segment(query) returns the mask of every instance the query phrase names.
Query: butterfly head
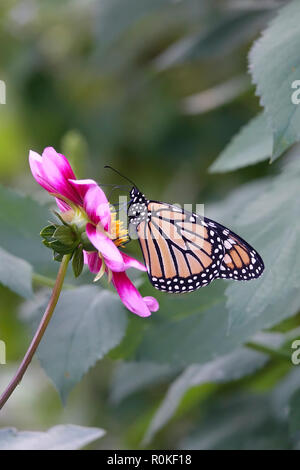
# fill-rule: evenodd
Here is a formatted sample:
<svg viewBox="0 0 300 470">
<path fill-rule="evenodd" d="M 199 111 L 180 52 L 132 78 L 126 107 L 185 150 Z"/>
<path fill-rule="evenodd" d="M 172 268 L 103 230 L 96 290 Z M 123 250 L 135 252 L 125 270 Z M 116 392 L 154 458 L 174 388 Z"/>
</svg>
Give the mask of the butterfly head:
<svg viewBox="0 0 300 470">
<path fill-rule="evenodd" d="M 147 209 L 149 201 L 146 199 L 145 195 L 140 192 L 136 187 L 133 187 L 130 192 L 130 198 L 131 200 L 128 209 L 128 214 L 129 222 L 134 225 L 138 225 L 142 220 L 146 220 L 148 216 L 148 209 Z"/>
</svg>

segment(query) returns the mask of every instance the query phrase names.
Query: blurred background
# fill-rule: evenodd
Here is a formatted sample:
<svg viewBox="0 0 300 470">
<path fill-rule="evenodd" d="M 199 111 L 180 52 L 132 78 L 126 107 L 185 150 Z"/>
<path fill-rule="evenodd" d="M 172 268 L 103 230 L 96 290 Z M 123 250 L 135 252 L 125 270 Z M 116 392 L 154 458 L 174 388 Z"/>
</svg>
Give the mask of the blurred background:
<svg viewBox="0 0 300 470">
<path fill-rule="evenodd" d="M 234 190 L 241 185 L 273 174 L 277 168 L 265 162 L 236 171 L 220 174 L 210 173 L 209 168 L 235 133 L 259 111 L 259 102 L 248 74 L 248 51 L 253 41 L 274 15 L 281 1 L 184 0 L 2 0 L 0 7 L 0 79 L 5 81 L 7 88 L 6 105 L 0 105 L 0 182 L 41 201 L 48 202 L 48 195 L 33 181 L 28 164 L 28 150 L 33 149 L 41 153 L 45 146 L 53 146 L 70 159 L 78 178 L 91 177 L 104 184 L 125 184 L 117 175 L 103 168 L 108 163 L 132 179 L 150 198 L 175 203 L 204 203 L 216 208 Z M 62 408 L 58 395 L 36 361 L 25 378 L 22 386 L 1 417 L 1 426 L 15 426 L 22 429 L 45 429 L 55 424 L 68 422 L 106 428 L 107 436 L 94 446 L 100 448 L 123 449 L 140 447 L 143 435 L 176 370 L 166 370 L 144 388 L 117 398 L 112 393 L 119 363 L 108 356 L 95 366 L 71 394 L 66 407 Z M 173 448 L 192 445 L 188 437 L 196 422 L 209 429 L 214 425 L 221 428 L 227 420 L 235 422 L 229 433 L 241 433 L 253 409 L 265 409 L 264 397 L 246 399 L 241 391 L 263 391 L 286 373 L 286 365 L 280 363 L 266 376 L 257 375 L 234 384 L 201 386 L 190 389 L 170 423 L 158 434 L 150 446 L 157 448 Z M 1 336 L 7 338 L 9 365 L 1 369 L 1 388 L 7 381 L 24 352 L 30 337 L 29 331 L 19 319 L 20 297 L 0 286 Z M 41 271 L 45 273 L 58 268 L 50 262 L 51 256 L 44 247 L 46 263 Z M 285 430 L 278 429 L 278 446 L 285 446 Z M 267 439 L 270 422 L 266 416 L 261 439 Z M 139 256 L 137 242 L 131 242 L 127 251 Z"/>
</svg>

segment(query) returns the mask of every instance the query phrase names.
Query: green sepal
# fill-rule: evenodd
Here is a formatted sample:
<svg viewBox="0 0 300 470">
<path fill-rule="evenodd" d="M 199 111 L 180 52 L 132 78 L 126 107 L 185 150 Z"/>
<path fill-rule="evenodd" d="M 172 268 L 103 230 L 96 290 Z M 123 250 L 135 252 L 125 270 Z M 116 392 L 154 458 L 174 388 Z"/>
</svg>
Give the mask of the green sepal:
<svg viewBox="0 0 300 470">
<path fill-rule="evenodd" d="M 76 240 L 76 235 L 70 226 L 68 226 L 62 225 L 57 228 L 53 234 L 53 239 L 59 242 L 64 245 L 69 246 L 73 245 Z"/>
<path fill-rule="evenodd" d="M 53 212 L 56 216 L 62 223 L 65 226 L 69 226 L 69 225 L 57 211 L 53 210 Z"/>
<path fill-rule="evenodd" d="M 48 241 L 46 246 L 47 246 L 52 249 L 56 252 L 62 254 L 69 254 L 73 252 L 76 247 L 75 245 L 69 246 L 67 246 L 56 240 L 53 241 L 49 242 Z"/>
<path fill-rule="evenodd" d="M 50 241 L 53 236 L 53 235 L 57 228 L 57 225 L 52 224 L 43 228 L 40 233 L 40 236 L 45 239 L 49 241 Z"/>
<path fill-rule="evenodd" d="M 53 259 L 56 261 L 61 262 L 63 258 L 64 255 L 60 253 L 56 253 L 54 250 L 53 255 Z"/>
<path fill-rule="evenodd" d="M 90 243 L 85 244 L 84 242 L 83 246 L 84 250 L 88 252 L 97 252 L 97 251 L 94 246 Z"/>
<path fill-rule="evenodd" d="M 48 240 L 44 239 L 43 241 L 42 239 L 42 243 L 47 247 L 50 248 L 50 242 Z"/>
<path fill-rule="evenodd" d="M 83 233 L 81 236 L 82 245 L 84 250 L 90 252 L 92 252 L 97 251 L 95 247 L 90 241 L 87 236 L 86 233 Z"/>
<path fill-rule="evenodd" d="M 74 253 L 72 262 L 72 266 L 74 275 L 76 278 L 79 277 L 82 272 L 84 264 L 83 248 L 81 244 L 76 250 Z"/>
</svg>

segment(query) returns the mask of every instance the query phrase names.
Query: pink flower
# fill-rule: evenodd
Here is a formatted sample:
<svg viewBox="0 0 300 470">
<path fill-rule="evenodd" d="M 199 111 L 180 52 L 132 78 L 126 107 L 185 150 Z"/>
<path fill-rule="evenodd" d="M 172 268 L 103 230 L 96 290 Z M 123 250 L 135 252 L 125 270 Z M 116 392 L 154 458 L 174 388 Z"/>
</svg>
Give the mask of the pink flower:
<svg viewBox="0 0 300 470">
<path fill-rule="evenodd" d="M 121 252 L 125 266 L 124 271 L 118 272 L 111 271 L 113 285 L 116 289 L 122 301 L 127 308 L 134 313 L 140 316 L 145 317 L 149 316 L 153 312 L 158 311 L 159 305 L 156 299 L 152 297 L 145 297 L 143 298 L 126 274 L 126 270 L 130 268 L 135 268 L 143 271 L 147 271 L 144 265 L 135 259 Z M 101 269 L 103 268 L 103 262 L 97 252 L 85 252 L 85 263 L 88 264 L 90 271 L 94 273 L 101 273 Z"/>
<path fill-rule="evenodd" d="M 84 260 L 91 272 L 97 273 L 96 280 L 106 273 L 111 280 L 125 306 L 134 313 L 140 316 L 145 317 L 158 310 L 159 305 L 156 299 L 152 297 L 142 297 L 125 273 L 128 268 L 135 268 L 143 271 L 147 270 L 142 263 L 120 251 L 118 247 L 127 236 L 127 232 L 121 226 L 120 222 L 115 220 L 115 215 L 112 211 L 105 194 L 94 180 L 77 180 L 73 171 L 66 157 L 58 153 L 50 146 L 43 151 L 42 156 L 31 150 L 29 156 L 29 162 L 32 174 L 38 183 L 52 195 L 56 198 L 57 205 L 66 221 L 74 223 L 84 227 L 88 239 L 95 248 L 92 252 L 84 251 Z"/>
</svg>

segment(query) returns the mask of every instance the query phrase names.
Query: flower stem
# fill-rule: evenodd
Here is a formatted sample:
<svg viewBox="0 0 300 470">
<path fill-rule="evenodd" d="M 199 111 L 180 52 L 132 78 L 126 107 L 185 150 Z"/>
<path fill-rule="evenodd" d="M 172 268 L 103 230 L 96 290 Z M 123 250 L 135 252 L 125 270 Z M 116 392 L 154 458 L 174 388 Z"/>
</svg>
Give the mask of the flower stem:
<svg viewBox="0 0 300 470">
<path fill-rule="evenodd" d="M 249 342 L 245 344 L 245 346 L 256 351 L 261 352 L 270 356 L 278 359 L 279 358 L 283 360 L 291 362 L 291 355 L 287 352 L 280 349 L 274 349 L 261 344 L 256 343 L 252 342 Z"/>
<path fill-rule="evenodd" d="M 44 335 L 58 301 L 62 288 L 68 265 L 71 255 L 68 254 L 64 256 L 60 266 L 51 297 L 37 330 L 27 351 L 14 377 L 11 381 L 6 389 L 0 397 L 0 410 L 1 410 L 16 388 L 21 381 L 37 349 Z"/>
</svg>

